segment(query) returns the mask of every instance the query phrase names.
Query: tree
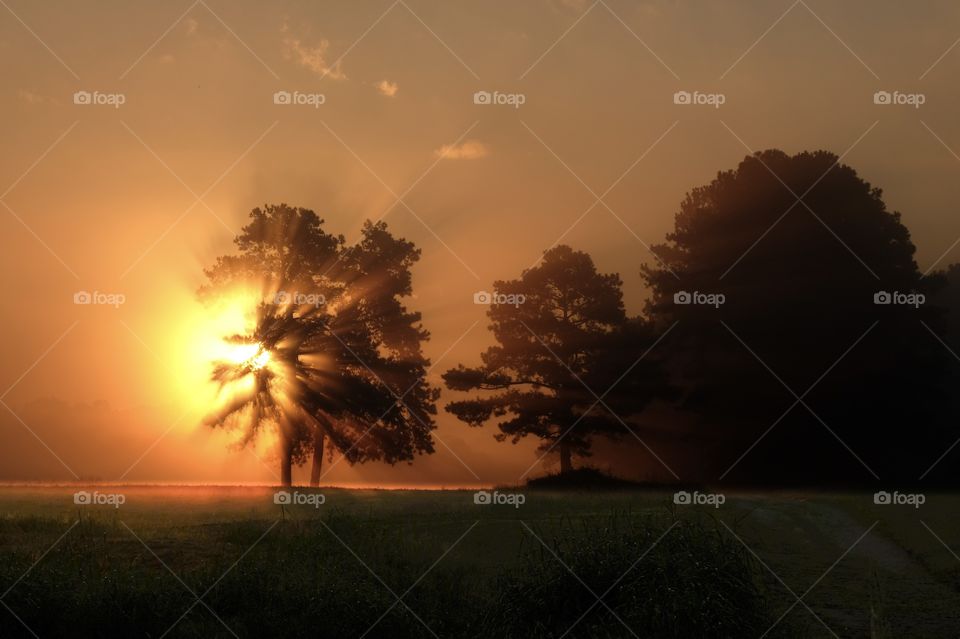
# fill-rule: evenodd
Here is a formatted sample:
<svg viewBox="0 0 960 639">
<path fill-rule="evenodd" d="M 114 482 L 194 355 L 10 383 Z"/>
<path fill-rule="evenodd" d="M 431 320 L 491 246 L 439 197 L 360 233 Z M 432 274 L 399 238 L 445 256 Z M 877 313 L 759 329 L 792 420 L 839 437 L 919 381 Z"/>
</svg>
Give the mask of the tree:
<svg viewBox="0 0 960 639">
<path fill-rule="evenodd" d="M 933 301 L 946 310 L 944 341 L 950 352 L 947 374 L 943 381 L 943 394 L 948 397 L 946 414 L 948 423 L 956 424 L 960 416 L 960 396 L 955 392 L 960 385 L 960 264 L 950 264 L 943 273 L 944 286 L 934 294 Z M 940 481 L 956 481 L 956 450 L 952 449 L 949 455 L 931 461 L 930 471 L 925 479 Z M 960 434 L 954 432 L 952 443 Z"/>
<path fill-rule="evenodd" d="M 954 352 L 960 355 L 960 264 L 955 263 L 948 266 L 946 270 L 942 273 L 944 286 L 935 293 L 933 300 L 947 310 L 944 339 Z"/>
<path fill-rule="evenodd" d="M 407 311 L 402 299 L 412 294 L 411 269 L 420 256 L 413 243 L 392 237 L 384 223 L 365 223 L 359 243 L 349 247 L 342 236 L 333 237 L 322 230 L 323 221 L 311 211 L 282 204 L 253 210 L 250 222 L 235 240 L 240 254 L 223 256 L 206 273 L 210 283 L 199 291 L 202 298 L 229 295 L 234 286 L 259 285 L 265 299 L 256 307 L 255 329 L 248 335 L 229 336 L 229 342 L 253 348 L 248 357 L 215 364 L 213 378 L 223 387 L 248 378 L 252 383 L 208 418 L 213 426 L 243 426 L 242 446 L 254 440 L 264 428 L 276 428 L 280 442 L 281 480 L 285 486 L 292 482 L 292 466 L 303 464 L 312 454 L 311 485 L 318 485 L 325 450 L 331 458 L 335 449 L 350 463 L 378 460 L 393 464 L 433 450 L 432 433 L 439 389 L 431 388 L 426 379 L 427 360 L 422 353 L 422 343 L 430 337 L 421 325 L 420 313 Z"/>
<path fill-rule="evenodd" d="M 827 151 L 790 155 L 772 149 L 745 158 L 735 170 L 722 172 L 708 185 L 692 190 L 682 203 L 667 243 L 653 248 L 659 262 L 642 270 L 651 291 L 646 313 L 662 327 L 677 322 L 667 353 L 673 374 L 685 391 L 683 407 L 701 414 L 704 440 L 717 444 L 714 480 L 726 469 L 734 469 L 727 479 L 782 482 L 865 481 L 906 477 L 915 480 L 936 455 L 944 434 L 938 426 L 939 386 L 947 354 L 937 338 L 942 331 L 940 311 L 929 303 L 913 304 L 939 287 L 941 277 L 922 275 L 913 258 L 915 249 L 898 213 L 887 210 L 881 193 Z M 687 304 L 692 294 L 725 296 L 723 305 Z"/>
<path fill-rule="evenodd" d="M 442 376 L 450 390 L 484 392 L 472 399 L 451 402 L 445 408 L 468 425 L 478 427 L 497 419 L 499 442 L 510 438 L 514 444 L 528 435 L 540 438 L 542 452 L 559 446 L 561 474 L 571 471 L 573 456 L 589 456 L 592 436 L 620 437 L 628 431 L 625 419 L 640 412 L 653 398 L 665 391 L 665 378 L 658 364 L 651 359 L 636 361 L 651 342 L 651 326 L 640 320 L 628 320 L 623 305 L 619 275 L 598 273 L 590 256 L 563 245 L 546 251 L 541 265 L 524 271 L 520 279 L 495 282 L 488 315 L 496 344 L 481 354 L 482 366 L 469 368 L 459 365 Z"/>
</svg>

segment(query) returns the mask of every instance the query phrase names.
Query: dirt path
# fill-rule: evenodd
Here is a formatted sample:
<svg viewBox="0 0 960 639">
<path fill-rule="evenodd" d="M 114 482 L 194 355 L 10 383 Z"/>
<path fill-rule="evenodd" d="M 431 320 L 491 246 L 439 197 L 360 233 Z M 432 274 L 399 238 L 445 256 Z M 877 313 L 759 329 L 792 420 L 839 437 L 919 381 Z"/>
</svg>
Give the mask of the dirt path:
<svg viewBox="0 0 960 639">
<path fill-rule="evenodd" d="M 745 496 L 735 501 L 737 507 L 750 513 L 740 526 L 752 539 L 753 548 L 804 602 L 808 604 L 839 637 L 960 637 L 960 593 L 931 573 L 907 551 L 884 534 L 884 523 L 881 519 L 873 528 L 844 510 L 842 502 L 829 498 L 778 498 Z M 809 619 L 812 636 L 832 636 L 805 608 L 798 604 L 789 615 L 804 615 Z M 786 606 L 796 600 L 773 579 L 771 591 L 782 594 Z M 870 528 L 869 533 L 851 547 Z M 830 568 L 845 553 L 843 559 Z"/>
</svg>

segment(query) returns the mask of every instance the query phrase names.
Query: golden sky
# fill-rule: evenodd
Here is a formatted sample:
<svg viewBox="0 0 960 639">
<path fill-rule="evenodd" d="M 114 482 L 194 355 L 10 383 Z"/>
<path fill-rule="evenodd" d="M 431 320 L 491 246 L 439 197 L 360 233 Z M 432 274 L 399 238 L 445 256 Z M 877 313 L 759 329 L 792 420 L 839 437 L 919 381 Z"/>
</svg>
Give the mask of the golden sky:
<svg viewBox="0 0 960 639">
<path fill-rule="evenodd" d="M 327 220 L 327 230 L 355 239 L 364 220 L 381 218 L 423 250 L 410 305 L 424 314 L 434 377 L 459 362 L 470 364 L 489 343 L 483 307 L 473 304 L 473 293 L 533 265 L 542 251 L 561 241 L 591 253 L 601 270 L 621 273 L 629 311 L 639 312 L 644 295 L 639 273 L 649 245 L 664 240 L 683 195 L 757 149 L 828 149 L 883 191 L 913 234 L 921 270 L 958 260 L 960 173 L 957 79 L 960 63 L 960 5 L 954 2 L 665 2 L 550 0 L 511 2 L 338 1 L 334 2 L 38 2 L 3 0 L 0 4 L 0 129 L 4 142 L 0 162 L 0 324 L 3 346 L 0 394 L 0 480 L 93 477 L 134 481 L 275 481 L 274 462 L 227 449 L 225 438 L 198 425 L 205 405 L 205 345 L 212 324 L 193 296 L 205 266 L 227 251 L 251 207 L 282 202 L 312 208 Z M 536 461 L 532 442 L 515 446 L 493 442 L 493 429 L 472 430 L 442 413 L 436 454 L 407 468 L 337 466 L 324 481 L 446 485 L 515 482 Z M 77 291 L 121 294 L 123 305 L 76 305 Z M 922 96 L 922 104 L 874 104 L 877 91 Z M 701 96 L 722 95 L 722 104 L 674 104 L 678 90 Z M 476 92 L 490 92 L 492 104 L 475 103 Z"/>
</svg>

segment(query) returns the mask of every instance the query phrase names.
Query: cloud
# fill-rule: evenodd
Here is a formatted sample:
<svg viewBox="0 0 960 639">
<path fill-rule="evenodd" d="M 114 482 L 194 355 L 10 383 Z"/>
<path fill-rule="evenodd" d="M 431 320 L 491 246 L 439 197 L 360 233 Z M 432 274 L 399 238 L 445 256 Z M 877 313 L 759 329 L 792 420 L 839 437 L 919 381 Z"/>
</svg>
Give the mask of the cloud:
<svg viewBox="0 0 960 639">
<path fill-rule="evenodd" d="M 376 86 L 380 93 L 385 96 L 389 97 L 393 97 L 398 93 L 399 88 L 397 83 L 386 80 L 381 80 Z"/>
<path fill-rule="evenodd" d="M 449 159 L 461 159 L 470 160 L 482 158 L 490 155 L 490 150 L 488 146 L 481 142 L 476 140 L 468 140 L 458 145 L 444 145 L 435 151 L 436 155 L 442 158 Z"/>
<path fill-rule="evenodd" d="M 188 36 L 196 35 L 199 29 L 200 24 L 199 21 L 192 17 L 189 17 L 183 21 L 182 25 L 185 32 Z"/>
<path fill-rule="evenodd" d="M 324 39 L 314 46 L 306 45 L 298 38 L 288 35 L 284 40 L 284 55 L 289 59 L 293 59 L 300 65 L 319 75 L 336 80 L 344 80 L 348 77 L 341 70 L 340 60 L 331 67 L 327 61 L 327 52 L 330 42 Z"/>
<path fill-rule="evenodd" d="M 20 89 L 17 93 L 18 99 L 27 104 L 34 105 L 49 102 L 48 99 L 28 89 Z"/>
</svg>

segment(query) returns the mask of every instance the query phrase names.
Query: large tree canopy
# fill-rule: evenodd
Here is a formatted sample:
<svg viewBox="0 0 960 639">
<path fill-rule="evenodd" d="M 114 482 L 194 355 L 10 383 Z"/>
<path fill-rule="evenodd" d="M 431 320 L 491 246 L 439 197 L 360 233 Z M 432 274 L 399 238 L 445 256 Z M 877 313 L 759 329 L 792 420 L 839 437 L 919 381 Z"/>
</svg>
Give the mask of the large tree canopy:
<svg viewBox="0 0 960 639">
<path fill-rule="evenodd" d="M 652 358 L 638 361 L 651 342 L 650 326 L 639 320 L 628 321 L 622 301 L 620 276 L 598 273 L 590 256 L 562 245 L 547 251 L 540 266 L 524 271 L 520 279 L 496 282 L 489 312 L 490 328 L 497 343 L 481 354 L 482 365 L 474 368 L 459 366 L 443 374 L 450 390 L 484 392 L 472 399 L 451 402 L 446 409 L 471 426 L 479 426 L 496 419 L 500 441 L 509 438 L 515 443 L 528 435 L 542 439 L 541 450 L 557 450 L 560 454 L 562 472 L 570 470 L 572 455 L 588 456 L 592 436 L 618 437 L 628 433 L 627 421 L 664 390 L 664 376 Z"/>
<path fill-rule="evenodd" d="M 242 393 L 210 418 L 212 425 L 244 424 L 244 443 L 251 441 L 263 427 L 277 427 L 280 436 L 282 481 L 289 484 L 291 464 L 301 464 L 312 452 L 314 460 L 311 482 L 317 483 L 326 441 L 351 463 L 378 460 L 394 463 L 434 451 L 431 434 L 438 391 L 426 382 L 427 361 L 420 348 L 429 335 L 422 326 L 419 313 L 409 311 L 402 300 L 412 294 L 411 268 L 420 256 L 413 243 L 392 237 L 384 223 L 365 223 L 359 243 L 349 247 L 342 236 L 331 236 L 322 229 L 323 221 L 311 210 L 280 205 L 252 210 L 250 222 L 235 240 L 240 253 L 221 257 L 207 273 L 210 284 L 200 290 L 203 298 L 226 294 L 235 286 L 260 286 L 264 300 L 256 308 L 256 326 L 251 335 L 232 336 L 232 341 L 256 344 L 268 355 L 270 364 L 256 367 L 255 362 L 219 363 L 213 378 L 224 384 L 252 375 L 251 391 Z"/>
<path fill-rule="evenodd" d="M 705 477 L 765 481 L 868 481 L 907 478 L 915 480 L 945 449 L 946 438 L 937 420 L 941 376 L 948 354 L 932 333 L 941 334 L 942 314 L 928 302 L 941 278 L 923 276 L 913 259 L 915 249 L 899 213 L 887 210 L 880 192 L 829 152 L 788 154 L 772 149 L 745 158 L 736 169 L 720 173 L 710 184 L 694 189 L 683 201 L 667 243 L 653 248 L 659 262 L 643 271 L 652 293 L 646 311 L 661 326 L 678 322 L 667 347 L 672 371 L 685 390 L 684 407 L 701 413 L 703 441 L 716 449 L 716 468 L 705 469 Z M 723 305 L 683 304 L 693 292 L 724 295 Z M 925 304 L 906 304 L 904 295 L 925 294 Z"/>
</svg>

